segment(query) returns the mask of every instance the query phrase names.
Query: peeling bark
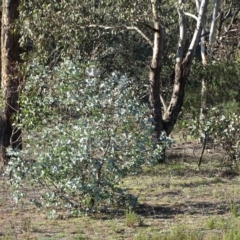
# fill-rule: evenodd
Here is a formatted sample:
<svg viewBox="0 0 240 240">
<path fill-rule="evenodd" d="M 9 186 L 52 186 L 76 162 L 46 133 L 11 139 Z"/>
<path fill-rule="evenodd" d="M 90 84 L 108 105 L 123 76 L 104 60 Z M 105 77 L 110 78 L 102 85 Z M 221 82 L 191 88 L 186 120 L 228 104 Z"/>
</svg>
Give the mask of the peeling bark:
<svg viewBox="0 0 240 240">
<path fill-rule="evenodd" d="M 155 131 L 155 137 L 158 141 L 160 136 L 163 129 L 162 113 L 161 109 L 160 92 L 161 94 L 160 89 L 161 85 L 160 76 L 162 68 L 163 44 L 164 44 L 164 31 L 158 19 L 156 11 L 156 0 L 151 0 L 152 7 L 153 21 L 154 33 L 153 50 L 153 54 L 151 63 L 150 68 L 150 73 L 149 78 L 150 86 L 149 93 L 150 91 L 149 97 L 149 101 L 150 109 L 152 110 L 152 114 L 154 119 Z"/>
</svg>

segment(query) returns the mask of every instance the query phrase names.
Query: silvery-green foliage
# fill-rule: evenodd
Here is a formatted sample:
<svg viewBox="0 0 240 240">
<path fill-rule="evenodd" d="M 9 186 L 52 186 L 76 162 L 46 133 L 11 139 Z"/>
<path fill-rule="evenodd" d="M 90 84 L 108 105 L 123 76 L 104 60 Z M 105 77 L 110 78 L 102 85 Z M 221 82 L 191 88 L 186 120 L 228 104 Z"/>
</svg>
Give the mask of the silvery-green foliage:
<svg viewBox="0 0 240 240">
<path fill-rule="evenodd" d="M 8 150 L 11 157 L 7 171 L 12 174 L 11 184 L 16 188 L 15 195 L 16 200 L 23 196 L 20 189 L 27 183 L 41 189 L 41 198 L 31 199 L 38 206 L 55 208 L 59 207 L 76 208 L 81 210 L 96 209 L 103 206 L 111 206 L 125 204 L 125 200 L 129 200 L 130 195 L 126 194 L 118 185 L 126 175 L 139 173 L 143 164 L 156 162 L 162 152 L 161 147 L 155 147 L 152 138 L 152 126 L 148 121 L 148 108 L 132 95 L 133 90 L 128 79 L 124 76 L 120 77 L 115 73 L 105 79 L 89 74 L 89 66 L 83 67 L 73 63 L 69 60 L 66 60 L 53 69 L 43 68 L 36 62 L 29 67 L 29 76 L 22 95 L 20 116 L 21 126 L 24 130 L 24 151 Z"/>
<path fill-rule="evenodd" d="M 232 113 L 228 115 L 224 114 L 222 110 L 215 108 L 211 109 L 211 115 L 205 123 L 201 125 L 196 120 L 191 122 L 188 126 L 191 132 L 195 137 L 199 137 L 204 132 L 206 136 L 210 136 L 213 138 L 216 145 L 220 145 L 225 151 L 234 164 L 239 164 L 240 156 L 240 117 L 237 113 Z"/>
<path fill-rule="evenodd" d="M 169 137 L 167 135 L 165 131 L 164 130 L 161 134 L 159 139 L 158 140 L 158 144 L 154 144 L 154 151 L 152 152 L 152 156 L 154 159 L 158 159 L 158 160 L 162 158 L 163 156 L 164 158 L 165 151 L 166 149 L 171 147 L 172 143 L 174 143 L 173 139 L 172 139 Z"/>
</svg>

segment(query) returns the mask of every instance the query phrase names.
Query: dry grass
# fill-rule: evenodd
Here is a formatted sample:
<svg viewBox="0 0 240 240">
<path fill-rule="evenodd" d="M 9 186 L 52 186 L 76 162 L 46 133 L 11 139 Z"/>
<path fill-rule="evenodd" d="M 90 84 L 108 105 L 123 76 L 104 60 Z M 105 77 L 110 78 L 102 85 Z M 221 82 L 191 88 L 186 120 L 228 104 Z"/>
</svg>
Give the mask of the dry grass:
<svg viewBox="0 0 240 240">
<path fill-rule="evenodd" d="M 240 229 L 239 207 L 240 201 L 240 177 L 228 168 L 223 165 L 224 164 L 221 152 L 206 153 L 204 159 L 201 169 L 197 168 L 198 156 L 201 149 L 197 146 L 189 144 L 179 146 L 175 146 L 168 155 L 168 160 L 166 164 L 157 166 L 153 168 L 146 168 L 141 176 L 126 178 L 122 186 L 129 188 L 130 192 L 138 196 L 139 200 L 139 206 L 130 212 L 117 215 L 97 214 L 91 218 L 87 216 L 76 218 L 70 218 L 66 219 L 62 218 L 51 220 L 47 218 L 43 212 L 39 212 L 29 204 L 25 203 L 19 206 L 15 205 L 10 196 L 9 187 L 2 176 L 0 180 L 0 240 L 21 239 L 36 239 L 45 240 L 64 239 L 68 240 L 75 239 L 134 239 L 138 240 L 143 239 L 189 239 L 212 239 L 235 239 L 231 236 L 238 236 L 238 229 Z M 195 151 L 193 155 L 193 146 Z"/>
</svg>

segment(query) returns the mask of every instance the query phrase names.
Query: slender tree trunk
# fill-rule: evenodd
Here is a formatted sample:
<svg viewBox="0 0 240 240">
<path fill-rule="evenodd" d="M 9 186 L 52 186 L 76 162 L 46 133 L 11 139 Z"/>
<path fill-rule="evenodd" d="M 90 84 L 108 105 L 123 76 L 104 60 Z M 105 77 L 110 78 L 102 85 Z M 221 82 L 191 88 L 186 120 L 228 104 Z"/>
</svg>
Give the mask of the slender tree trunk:
<svg viewBox="0 0 240 240">
<path fill-rule="evenodd" d="M 211 61 L 213 56 L 213 47 L 215 40 L 216 24 L 218 11 L 220 6 L 220 0 L 214 0 L 214 6 L 212 15 L 212 19 L 210 29 L 209 37 L 208 56 L 208 60 Z M 207 100 L 208 84 L 207 79 L 202 78 L 201 83 L 201 100 L 200 113 L 199 120 L 200 124 L 204 124 L 207 118 Z M 205 49 L 205 37 L 204 35 L 201 39 L 201 52 L 202 62 L 204 67 L 207 68 L 207 55 Z M 203 36 L 205 33 L 205 29 L 203 29 L 202 34 Z M 205 137 L 205 135 L 203 132 L 202 135 L 203 133 Z"/>
<path fill-rule="evenodd" d="M 162 67 L 163 46 L 164 40 L 164 31 L 157 17 L 156 8 L 156 0 L 151 1 L 152 5 L 153 21 L 154 35 L 153 50 L 153 54 L 150 69 L 150 73 L 149 77 L 150 87 L 149 92 L 150 90 L 149 99 L 150 109 L 152 109 L 152 113 L 154 121 L 155 129 L 155 138 L 158 140 L 164 128 L 163 126 L 162 115 L 161 107 L 160 94 L 160 85 L 161 83 L 160 78 Z"/>
<path fill-rule="evenodd" d="M 154 137 L 158 144 L 161 144 L 160 138 L 161 134 L 164 129 L 162 117 L 161 100 L 160 101 L 161 91 L 160 93 L 161 87 L 161 82 L 160 78 L 162 67 L 163 48 L 164 42 L 164 30 L 161 25 L 158 18 L 157 14 L 156 5 L 156 0 L 151 0 L 152 7 L 153 25 L 154 36 L 153 47 L 153 54 L 151 63 L 150 68 L 149 81 L 150 85 L 149 92 L 149 102 L 150 108 L 152 111 L 152 116 L 154 120 L 154 127 L 155 125 L 154 133 Z M 159 163 L 161 162 L 165 162 L 165 152 L 164 150 L 163 155 L 160 159 L 158 159 Z"/>
<path fill-rule="evenodd" d="M 207 113 L 207 83 L 206 79 L 202 78 L 201 81 L 201 102 L 199 120 L 200 124 L 204 122 L 205 122 Z M 205 28 L 205 24 L 206 20 L 204 18 L 203 25 L 201 41 L 201 53 L 202 61 L 204 68 L 207 64 L 207 58 L 205 44 L 206 46 Z M 196 2 L 197 12 L 199 13 L 200 4 L 200 0 L 197 0 Z"/>
<path fill-rule="evenodd" d="M 207 81 L 204 77 L 202 80 L 201 78 L 201 97 L 200 110 L 199 121 L 200 125 L 204 124 L 205 120 L 206 122 L 207 116 L 207 89 L 208 91 Z"/>
<path fill-rule="evenodd" d="M 202 78 L 201 81 L 201 96 L 200 113 L 199 120 L 200 124 L 203 124 L 205 121 L 207 117 L 207 80 L 206 78 Z M 205 18 L 203 24 L 204 25 L 202 30 L 201 45 L 201 55 L 203 67 L 206 68 L 207 62 L 206 48 L 205 47 L 206 43 L 205 30 Z M 197 12 L 199 12 L 199 9 L 197 9 Z M 202 134 L 204 134 L 203 132 Z"/>
<path fill-rule="evenodd" d="M 18 19 L 19 14 L 18 9 L 21 0 L 2 0 L 2 17 L 1 40 L 1 84 L 3 95 L 4 102 L 3 104 L 4 108 L 1 115 L 0 128 L 0 168 L 2 168 L 7 164 L 8 160 L 6 153 L 6 148 L 10 146 L 14 148 L 21 148 L 21 131 L 14 128 L 12 124 L 15 112 L 18 112 L 19 108 L 18 99 L 19 101 L 19 88 L 22 81 L 19 68 L 20 66 L 20 57 L 19 36 L 16 32 L 13 27 L 13 23 Z"/>
<path fill-rule="evenodd" d="M 170 102 L 170 103 L 167 109 L 164 113 L 164 117 L 163 117 L 165 129 L 166 134 L 169 135 L 173 129 L 174 126 L 177 120 L 178 116 L 181 111 L 183 104 L 185 93 L 185 87 L 188 75 L 189 75 L 190 66 L 188 62 L 181 62 L 176 64 L 175 69 L 175 77 L 172 96 Z"/>
</svg>

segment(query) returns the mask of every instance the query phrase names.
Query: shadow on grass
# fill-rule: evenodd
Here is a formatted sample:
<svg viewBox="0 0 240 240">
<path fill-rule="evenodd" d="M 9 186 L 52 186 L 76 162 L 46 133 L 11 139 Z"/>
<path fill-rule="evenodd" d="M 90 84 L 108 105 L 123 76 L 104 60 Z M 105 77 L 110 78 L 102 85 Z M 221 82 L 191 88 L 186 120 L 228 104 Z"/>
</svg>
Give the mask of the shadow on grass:
<svg viewBox="0 0 240 240">
<path fill-rule="evenodd" d="M 183 214 L 184 212 L 177 207 L 173 207 L 165 205 L 155 206 L 150 205 L 146 204 L 140 204 L 135 210 L 135 212 L 139 215 L 143 217 L 155 218 L 159 218 L 166 219 L 173 218 L 178 214 Z"/>
<path fill-rule="evenodd" d="M 164 164 L 156 165 L 155 167 L 145 168 L 143 172 L 141 174 L 144 176 L 148 176 L 150 177 L 160 175 L 160 176 L 167 175 L 171 174 L 172 176 L 181 177 L 199 177 L 197 176 L 204 177 L 221 177 L 229 179 L 231 179 L 237 176 L 239 176 L 239 173 L 237 172 L 229 166 L 221 166 L 216 164 L 218 163 L 216 160 L 215 165 L 210 166 L 208 162 L 201 164 L 203 165 L 199 168 L 198 169 L 197 162 L 187 163 L 181 160 L 178 161 L 174 160 L 176 161 L 171 161 Z"/>
<path fill-rule="evenodd" d="M 225 183 L 225 180 L 219 177 L 216 177 L 212 179 L 208 179 L 204 180 L 206 179 L 191 182 L 187 183 L 173 183 L 174 188 L 175 187 L 192 188 L 196 188 L 200 186 L 209 186 L 214 184 Z"/>
<path fill-rule="evenodd" d="M 179 215 L 199 215 L 204 216 L 221 215 L 228 214 L 230 211 L 230 204 L 227 202 L 215 203 L 211 202 L 207 202 L 199 201 L 201 202 L 193 201 L 186 201 L 185 203 L 181 203 L 170 206 L 165 204 L 161 205 L 156 205 L 140 204 L 135 210 L 136 213 L 141 216 L 145 218 L 166 219 L 174 218 Z M 235 203 L 240 205 L 240 202 Z"/>
</svg>

